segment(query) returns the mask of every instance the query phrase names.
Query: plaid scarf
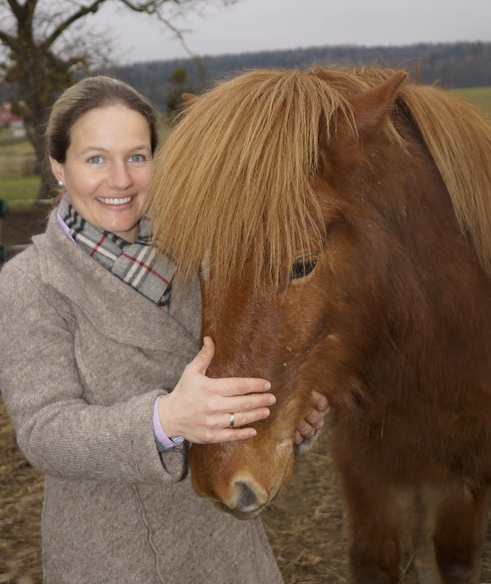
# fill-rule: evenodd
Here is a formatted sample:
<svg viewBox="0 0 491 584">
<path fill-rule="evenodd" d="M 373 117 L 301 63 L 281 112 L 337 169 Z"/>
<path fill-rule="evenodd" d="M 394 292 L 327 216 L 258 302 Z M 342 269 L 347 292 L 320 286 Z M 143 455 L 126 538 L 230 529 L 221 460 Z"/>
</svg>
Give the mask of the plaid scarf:
<svg viewBox="0 0 491 584">
<path fill-rule="evenodd" d="M 176 267 L 169 260 L 158 253 L 156 249 L 150 246 L 150 228 L 149 217 L 145 215 L 140 221 L 140 231 L 137 239 L 134 243 L 130 243 L 110 232 L 100 230 L 89 223 L 73 208 L 65 194 L 61 200 L 58 209 L 59 216 L 67 226 L 72 237 L 77 244 L 100 264 L 130 286 L 159 306 L 167 310 L 170 302 L 171 282 Z"/>
</svg>

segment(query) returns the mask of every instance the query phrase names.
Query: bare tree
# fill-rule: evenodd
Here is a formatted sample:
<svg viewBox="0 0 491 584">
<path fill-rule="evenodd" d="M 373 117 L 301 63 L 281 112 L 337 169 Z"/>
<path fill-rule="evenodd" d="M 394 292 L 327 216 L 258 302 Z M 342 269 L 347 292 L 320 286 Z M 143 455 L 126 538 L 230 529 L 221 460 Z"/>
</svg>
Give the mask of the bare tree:
<svg viewBox="0 0 491 584">
<path fill-rule="evenodd" d="M 123 9 L 147 15 L 158 21 L 183 42 L 183 32 L 173 24 L 174 19 L 185 10 L 200 10 L 211 4 L 230 5 L 238 0 L 62 0 L 0 0 L 0 46 L 3 50 L 0 65 L 0 82 L 8 84 L 15 101 L 23 106 L 27 131 L 36 153 L 37 171 L 42 177 L 39 196 L 43 197 L 49 192 L 51 176 L 45 164 L 44 129 L 49 109 L 58 94 L 75 81 L 77 73 L 88 73 L 92 68 L 104 66 L 102 54 L 108 56 L 112 39 L 105 35 L 103 43 L 95 38 L 85 25 L 86 16 L 97 12 L 105 3 L 119 4 Z M 97 50 L 104 46 L 104 51 Z"/>
</svg>

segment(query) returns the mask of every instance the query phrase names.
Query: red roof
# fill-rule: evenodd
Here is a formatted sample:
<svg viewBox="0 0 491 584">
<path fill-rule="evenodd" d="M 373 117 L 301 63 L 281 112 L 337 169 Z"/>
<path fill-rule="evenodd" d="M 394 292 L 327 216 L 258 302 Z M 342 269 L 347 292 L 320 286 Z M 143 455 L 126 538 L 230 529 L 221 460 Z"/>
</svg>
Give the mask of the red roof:
<svg viewBox="0 0 491 584">
<path fill-rule="evenodd" d="M 0 109 L 0 124 L 9 124 L 13 122 L 23 122 L 23 117 L 12 114 L 11 107 L 9 103 L 4 103 Z"/>
</svg>

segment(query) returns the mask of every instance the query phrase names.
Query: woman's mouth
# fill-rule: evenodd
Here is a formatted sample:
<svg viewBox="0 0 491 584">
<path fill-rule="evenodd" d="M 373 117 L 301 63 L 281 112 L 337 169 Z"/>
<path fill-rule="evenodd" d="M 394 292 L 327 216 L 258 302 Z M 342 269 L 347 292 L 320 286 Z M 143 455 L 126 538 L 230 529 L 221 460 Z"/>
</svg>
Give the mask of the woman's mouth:
<svg viewBox="0 0 491 584">
<path fill-rule="evenodd" d="M 123 205 L 129 203 L 132 199 L 131 195 L 130 197 L 118 198 L 97 198 L 98 201 L 104 204 L 111 205 Z"/>
</svg>

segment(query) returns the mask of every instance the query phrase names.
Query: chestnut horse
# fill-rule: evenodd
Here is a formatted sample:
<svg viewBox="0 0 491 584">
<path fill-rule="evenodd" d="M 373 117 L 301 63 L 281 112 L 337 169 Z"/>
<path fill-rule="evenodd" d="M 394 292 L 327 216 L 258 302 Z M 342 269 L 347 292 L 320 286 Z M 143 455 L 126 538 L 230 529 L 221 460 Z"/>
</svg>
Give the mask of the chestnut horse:
<svg viewBox="0 0 491 584">
<path fill-rule="evenodd" d="M 402 71 L 372 67 L 355 70 L 340 68 L 299 71 L 253 71 L 221 83 L 193 101 L 159 155 L 151 201 L 157 245 L 187 274 L 200 273 L 203 301 L 203 333 L 216 341 L 216 356 L 207 373 L 211 376 L 259 376 L 270 380 L 278 401 L 269 418 L 256 424 L 258 435 L 250 441 L 190 447 L 190 464 L 194 489 L 244 520 L 257 515 L 289 480 L 294 464 L 294 433 L 314 389 L 327 395 L 333 416 L 330 447 L 344 489 L 351 572 L 356 583 L 396 583 L 399 579 L 403 519 L 399 494 L 415 492 L 418 512 L 414 539 L 421 582 L 475 583 L 490 497 L 491 473 L 491 124 L 473 107 L 445 90 L 416 84 Z"/>
</svg>

